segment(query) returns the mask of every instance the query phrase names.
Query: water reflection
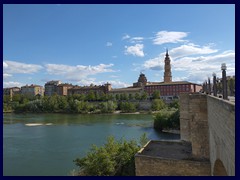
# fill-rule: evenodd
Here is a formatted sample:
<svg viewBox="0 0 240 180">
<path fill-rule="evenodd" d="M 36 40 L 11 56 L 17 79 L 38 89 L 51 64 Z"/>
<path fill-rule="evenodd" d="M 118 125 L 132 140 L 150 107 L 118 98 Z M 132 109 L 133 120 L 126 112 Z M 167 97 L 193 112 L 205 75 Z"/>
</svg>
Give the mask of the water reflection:
<svg viewBox="0 0 240 180">
<path fill-rule="evenodd" d="M 118 115 L 108 114 L 95 115 L 63 114 L 4 114 L 3 137 L 3 166 L 4 175 L 67 175 L 71 170 L 75 168 L 73 161 L 76 157 L 84 156 L 91 147 L 92 144 L 101 145 L 106 142 L 106 138 L 111 135 L 118 139 L 125 137 L 125 139 L 138 139 L 143 133 L 147 133 L 148 138 L 153 140 L 164 139 L 179 139 L 179 135 L 166 133 L 159 133 L 152 128 L 153 120 L 152 116 L 143 114 L 136 115 L 122 114 Z M 31 126 L 26 126 L 27 124 Z"/>
</svg>

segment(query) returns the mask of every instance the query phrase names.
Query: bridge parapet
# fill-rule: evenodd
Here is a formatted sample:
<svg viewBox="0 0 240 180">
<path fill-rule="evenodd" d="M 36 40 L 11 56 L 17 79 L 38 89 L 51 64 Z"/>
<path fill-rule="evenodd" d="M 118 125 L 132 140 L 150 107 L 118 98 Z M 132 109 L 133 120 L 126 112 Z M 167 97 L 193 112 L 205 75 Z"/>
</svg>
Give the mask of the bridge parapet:
<svg viewBox="0 0 240 180">
<path fill-rule="evenodd" d="M 180 129 L 181 139 L 192 143 L 192 155 L 199 158 L 209 158 L 211 163 L 211 169 L 212 175 L 223 175 L 226 171 L 226 175 L 235 176 L 235 103 L 230 101 L 229 101 L 209 95 L 197 93 L 187 94 L 189 93 L 181 93 L 180 96 Z"/>
<path fill-rule="evenodd" d="M 207 98 L 208 115 L 209 135 L 210 154 L 211 168 L 214 175 L 220 174 L 216 170 L 217 162 L 221 161 L 226 171 L 227 175 L 234 176 L 235 174 L 235 103 L 212 96 L 208 95 Z"/>
</svg>

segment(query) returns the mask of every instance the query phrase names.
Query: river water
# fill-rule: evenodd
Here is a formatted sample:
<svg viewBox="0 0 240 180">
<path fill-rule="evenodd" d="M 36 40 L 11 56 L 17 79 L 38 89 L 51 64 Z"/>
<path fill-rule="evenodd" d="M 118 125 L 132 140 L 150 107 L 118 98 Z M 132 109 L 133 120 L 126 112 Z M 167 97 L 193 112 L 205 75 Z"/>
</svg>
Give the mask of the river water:
<svg viewBox="0 0 240 180">
<path fill-rule="evenodd" d="M 148 138 L 153 140 L 166 139 L 178 139 L 181 137 L 177 134 L 161 133 L 157 132 L 152 128 L 153 124 L 153 120 L 152 115 L 142 114 L 127 114 L 89 115 L 67 114 L 11 114 L 3 114 L 3 176 L 65 176 L 70 175 L 70 171 L 77 168 L 73 162 L 77 157 L 83 157 L 91 147 L 92 144 L 101 145 L 106 142 L 106 138 L 111 135 L 118 139 L 123 137 L 128 140 L 130 139 L 134 139 L 138 140 L 143 133 L 146 133 Z"/>
</svg>

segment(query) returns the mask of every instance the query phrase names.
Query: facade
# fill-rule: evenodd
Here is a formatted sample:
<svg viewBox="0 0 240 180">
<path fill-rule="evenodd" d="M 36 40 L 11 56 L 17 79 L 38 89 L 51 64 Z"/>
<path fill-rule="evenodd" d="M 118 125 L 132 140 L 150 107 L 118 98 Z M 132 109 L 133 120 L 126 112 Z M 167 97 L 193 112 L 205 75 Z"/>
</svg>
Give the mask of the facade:
<svg viewBox="0 0 240 180">
<path fill-rule="evenodd" d="M 11 100 L 12 100 L 13 95 L 18 94 L 22 93 L 21 92 L 21 88 L 17 87 L 12 87 L 8 88 L 3 88 L 3 95 L 9 95 Z"/>
<path fill-rule="evenodd" d="M 202 86 L 197 84 L 185 81 L 179 81 L 175 82 L 171 82 L 167 83 L 163 82 L 157 83 L 150 83 L 144 87 L 144 89 L 148 94 L 150 96 L 152 95 L 154 91 L 160 91 L 160 95 L 162 99 L 167 100 L 178 99 L 180 93 L 185 92 L 199 92 L 202 88 Z"/>
<path fill-rule="evenodd" d="M 74 86 L 72 84 L 68 84 L 67 83 L 63 84 L 59 84 L 56 89 L 56 93 L 59 95 L 64 96 L 68 95 L 68 89 L 70 89 Z"/>
<path fill-rule="evenodd" d="M 48 96 L 50 96 L 54 94 L 55 93 L 57 93 L 57 87 L 60 83 L 61 85 L 61 81 L 50 81 L 46 83 L 45 86 L 45 93 L 44 94 Z"/>
<path fill-rule="evenodd" d="M 178 99 L 179 95 L 183 92 L 187 92 L 191 93 L 194 92 L 198 92 L 202 89 L 202 85 L 185 81 L 177 81 L 173 82 L 172 80 L 171 67 L 170 58 L 167 49 L 164 63 L 165 61 L 164 70 L 164 81 L 162 82 L 147 82 L 147 79 L 144 74 L 141 73 L 137 83 L 132 84 L 136 87 L 140 87 L 138 86 L 143 85 L 143 87 L 144 91 L 148 93 L 150 99 L 154 91 L 160 91 L 160 97 L 165 100 L 167 101 L 169 100 Z"/>
<path fill-rule="evenodd" d="M 138 81 L 139 82 L 133 83 L 133 87 L 142 87 L 146 85 L 147 83 L 147 79 L 145 75 L 145 73 L 144 75 L 141 71 L 139 78 L 138 77 Z"/>
<path fill-rule="evenodd" d="M 79 94 L 87 94 L 91 91 L 95 93 L 99 93 L 97 94 L 104 93 L 109 93 L 107 92 L 111 91 L 112 87 L 111 89 L 111 84 L 107 83 L 107 84 L 96 86 L 98 85 L 82 86 L 74 86 L 70 89 L 68 89 L 68 95 Z"/>
<path fill-rule="evenodd" d="M 20 94 L 21 92 L 21 88 L 17 87 L 12 87 L 8 88 L 3 88 L 3 95 L 10 95 L 11 96 L 15 94 Z"/>
<path fill-rule="evenodd" d="M 116 96 L 117 94 L 121 95 L 119 94 L 127 94 L 129 97 L 129 94 L 133 95 L 133 98 L 137 92 L 138 93 L 141 94 L 143 91 L 144 90 L 140 87 L 129 87 L 127 88 L 123 88 L 111 89 L 113 90 L 109 91 L 109 94 L 113 94 L 111 95 Z"/>
<path fill-rule="evenodd" d="M 33 85 L 28 86 L 30 85 L 22 86 L 21 89 L 21 94 L 27 95 L 31 95 L 35 96 L 38 95 L 43 96 L 44 94 L 44 90 L 42 86 L 38 85 L 35 85 L 31 84 Z"/>
</svg>

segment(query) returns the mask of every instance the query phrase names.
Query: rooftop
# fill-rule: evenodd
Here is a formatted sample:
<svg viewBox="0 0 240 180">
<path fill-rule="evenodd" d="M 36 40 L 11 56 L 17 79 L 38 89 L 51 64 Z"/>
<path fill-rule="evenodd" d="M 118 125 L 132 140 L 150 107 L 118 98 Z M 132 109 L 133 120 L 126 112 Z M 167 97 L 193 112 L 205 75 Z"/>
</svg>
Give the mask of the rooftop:
<svg viewBox="0 0 240 180">
<path fill-rule="evenodd" d="M 193 83 L 186 81 L 175 81 L 173 82 L 167 82 L 169 83 L 161 82 L 148 82 L 146 86 L 163 85 L 169 85 L 184 84 L 194 84 L 198 85 L 200 84 Z"/>
<path fill-rule="evenodd" d="M 192 151 L 191 143 L 190 143 L 183 141 L 177 140 L 179 141 L 150 141 L 143 149 L 139 151 L 138 155 L 143 155 L 157 157 L 165 158 L 170 159 L 182 159 L 180 160 L 186 159 L 184 160 L 190 159 L 192 160 L 193 158 L 191 157 Z"/>
<path fill-rule="evenodd" d="M 140 88 L 126 87 L 128 88 L 123 88 L 113 89 L 109 92 L 115 92 L 128 91 L 138 91 L 142 89 Z"/>
</svg>

